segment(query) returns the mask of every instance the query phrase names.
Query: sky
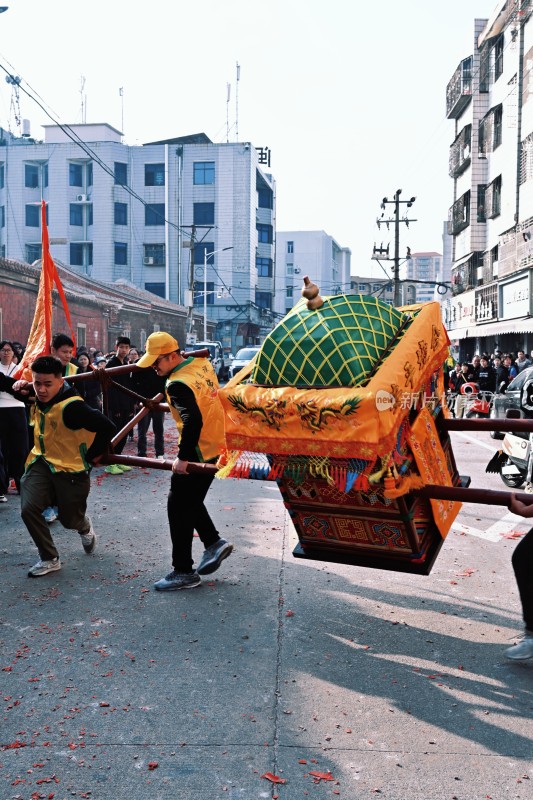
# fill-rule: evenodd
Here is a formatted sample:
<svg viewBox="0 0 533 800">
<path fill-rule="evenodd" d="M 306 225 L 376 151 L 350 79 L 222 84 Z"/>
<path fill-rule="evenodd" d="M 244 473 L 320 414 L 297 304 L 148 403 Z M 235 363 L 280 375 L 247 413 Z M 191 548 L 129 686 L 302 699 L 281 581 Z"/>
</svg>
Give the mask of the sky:
<svg viewBox="0 0 533 800">
<path fill-rule="evenodd" d="M 394 247 L 392 232 L 377 228 L 381 199 L 402 188 L 402 199 L 417 197 L 408 217 L 417 221 L 400 228 L 400 252 L 442 251 L 442 227 L 453 201 L 453 181 L 448 175 L 448 149 L 455 136 L 453 120 L 445 119 L 445 89 L 460 61 L 474 51 L 474 19 L 491 17 L 497 0 L 369 0 L 365 3 L 340 0 L 204 0 L 200 3 L 162 0 L 89 0 L 3 0 L 9 9 L 0 16 L 0 125 L 18 135 L 14 90 L 3 78 L 9 74 L 20 77 L 20 117 L 30 121 L 33 138 L 44 139 L 43 125 L 58 121 L 65 124 L 106 122 L 123 131 L 125 143 L 133 145 L 204 131 L 214 142 L 245 141 L 271 150 L 271 171 L 277 184 L 277 230 L 323 230 L 352 252 L 352 274 L 384 277 L 381 267 L 370 259 L 374 244 Z M 24 91 L 37 98 L 53 120 Z"/>
</svg>

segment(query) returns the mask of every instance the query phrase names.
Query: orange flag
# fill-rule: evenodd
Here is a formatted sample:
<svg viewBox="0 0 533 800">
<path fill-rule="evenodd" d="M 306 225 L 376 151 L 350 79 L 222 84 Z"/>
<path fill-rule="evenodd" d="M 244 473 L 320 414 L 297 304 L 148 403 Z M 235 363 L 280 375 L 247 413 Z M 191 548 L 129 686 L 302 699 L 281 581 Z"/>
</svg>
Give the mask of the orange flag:
<svg viewBox="0 0 533 800">
<path fill-rule="evenodd" d="M 46 221 L 46 203 L 43 199 L 41 206 L 42 244 L 42 265 L 38 292 L 33 322 L 28 337 L 24 356 L 13 377 L 31 380 L 31 373 L 30 366 L 37 357 L 44 355 L 49 355 L 52 336 L 52 314 L 53 298 L 52 294 L 54 282 L 59 294 L 70 331 L 71 337 L 75 343 L 74 333 L 66 298 L 55 264 L 49 252 L 49 239 Z"/>
</svg>

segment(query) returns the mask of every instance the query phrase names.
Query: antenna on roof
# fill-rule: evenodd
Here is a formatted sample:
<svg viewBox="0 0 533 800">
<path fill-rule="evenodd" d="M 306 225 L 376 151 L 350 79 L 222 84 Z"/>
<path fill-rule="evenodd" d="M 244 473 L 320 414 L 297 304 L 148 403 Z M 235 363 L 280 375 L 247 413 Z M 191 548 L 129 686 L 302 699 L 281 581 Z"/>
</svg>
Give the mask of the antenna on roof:
<svg viewBox="0 0 533 800">
<path fill-rule="evenodd" d="M 236 62 L 236 80 L 235 103 L 236 111 L 235 134 L 235 141 L 238 142 L 238 92 L 240 77 L 240 66 L 238 62 Z"/>
<path fill-rule="evenodd" d="M 86 111 L 87 99 L 84 93 L 84 89 L 86 80 L 82 74 L 80 80 L 80 85 L 81 107 L 81 123 L 84 124 L 86 123 Z"/>
<path fill-rule="evenodd" d="M 227 105 L 226 114 L 226 132 L 227 136 L 226 141 L 228 144 L 229 140 L 229 107 L 231 91 L 231 84 L 227 82 L 227 96 L 226 107 Z"/>
</svg>

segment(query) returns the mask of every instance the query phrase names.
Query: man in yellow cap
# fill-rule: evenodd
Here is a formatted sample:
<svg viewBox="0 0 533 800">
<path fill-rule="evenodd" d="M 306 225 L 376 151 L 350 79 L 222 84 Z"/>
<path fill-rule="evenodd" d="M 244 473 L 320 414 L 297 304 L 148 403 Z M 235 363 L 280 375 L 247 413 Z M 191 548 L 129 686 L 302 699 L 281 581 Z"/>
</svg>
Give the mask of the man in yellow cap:
<svg viewBox="0 0 533 800">
<path fill-rule="evenodd" d="M 213 480 L 213 475 L 202 473 L 187 473 L 188 461 L 214 463 L 219 455 L 224 443 L 223 409 L 217 398 L 218 382 L 210 361 L 205 358 L 183 357 L 176 339 L 166 332 L 160 331 L 151 334 L 146 341 L 146 352 L 136 364 L 140 367 L 152 367 L 158 375 L 167 377 L 165 391 L 170 410 L 180 433 L 178 455 L 173 464 L 170 490 L 167 507 L 172 547 L 172 571 L 153 585 L 157 591 L 172 591 L 198 587 L 201 583 L 200 575 L 213 573 L 233 550 L 233 545 L 220 536 L 203 502 Z M 192 543 L 195 528 L 205 548 L 204 554 L 197 568 L 193 570 Z"/>
</svg>

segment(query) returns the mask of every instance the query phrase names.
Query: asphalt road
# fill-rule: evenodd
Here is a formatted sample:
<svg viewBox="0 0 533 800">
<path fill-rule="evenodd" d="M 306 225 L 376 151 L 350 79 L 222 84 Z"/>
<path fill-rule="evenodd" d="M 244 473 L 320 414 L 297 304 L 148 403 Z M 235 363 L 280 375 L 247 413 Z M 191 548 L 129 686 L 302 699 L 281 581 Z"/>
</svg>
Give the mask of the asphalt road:
<svg viewBox="0 0 533 800">
<path fill-rule="evenodd" d="M 136 469 L 119 477 L 106 475 L 95 469 L 89 507 L 100 539 L 94 556 L 85 555 L 74 534 L 52 525 L 64 563 L 62 571 L 31 580 L 25 574 L 35 559 L 35 549 L 20 520 L 16 495 L 1 506 L 0 615 L 2 638 L 0 649 L 0 800 L 90 798 L 94 800 L 237 800 L 325 798 L 407 800 L 529 800 L 533 795 L 533 663 L 513 664 L 502 657 L 522 623 L 509 557 L 525 524 L 498 507 L 465 506 L 428 577 L 294 559 L 295 534 L 275 484 L 252 481 L 215 481 L 208 502 L 222 534 L 233 541 L 236 550 L 199 589 L 167 595 L 154 592 L 151 584 L 170 569 L 165 503 L 169 473 Z M 472 485 L 502 489 L 500 479 L 483 471 L 497 443 L 485 435 L 453 434 L 459 471 L 472 477 Z M 168 455 L 175 444 L 170 433 Z"/>
</svg>

